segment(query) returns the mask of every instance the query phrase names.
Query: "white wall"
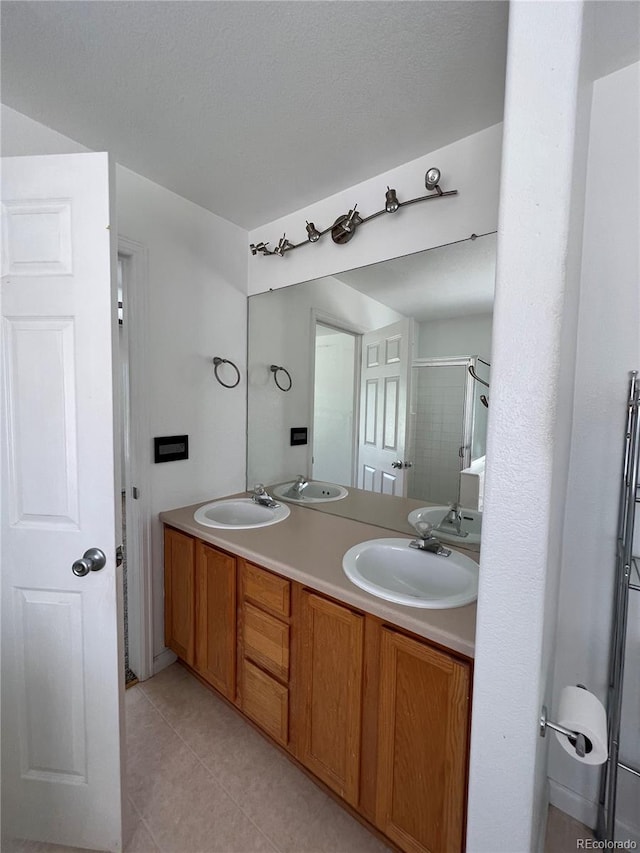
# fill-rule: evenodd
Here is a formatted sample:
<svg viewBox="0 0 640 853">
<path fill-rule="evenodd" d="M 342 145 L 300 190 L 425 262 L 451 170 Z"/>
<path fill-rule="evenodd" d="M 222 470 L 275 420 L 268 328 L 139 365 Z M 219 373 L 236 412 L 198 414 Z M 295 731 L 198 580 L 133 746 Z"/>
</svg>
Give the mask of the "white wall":
<svg viewBox="0 0 640 853">
<path fill-rule="evenodd" d="M 243 490 L 245 481 L 246 386 L 243 380 L 237 389 L 225 390 L 214 380 L 212 359 L 215 354 L 234 360 L 243 375 L 246 361 L 246 292 L 247 264 L 245 231 L 133 172 L 118 166 L 116 170 L 117 233 L 146 246 L 148 257 L 146 353 L 149 424 L 148 453 L 143 463 L 150 492 L 146 502 L 152 517 L 154 628 L 154 654 L 163 651 L 163 580 L 161 531 L 156 514 L 165 509 Z M 10 109 L 2 107 L 2 151 L 3 155 L 64 153 L 88 149 Z M 153 465 L 153 436 L 189 433 L 190 460 Z"/>
<path fill-rule="evenodd" d="M 638 63 L 601 79 L 594 84 L 589 145 L 576 378 L 570 470 L 567 495 L 553 701 L 556 707 L 561 689 L 565 684 L 584 683 L 604 701 L 606 690 L 617 514 L 627 391 L 627 371 L 640 368 L 640 265 L 638 252 L 640 164 L 640 67 Z M 569 759 L 563 749 L 550 749 L 551 801 L 586 823 L 595 825 L 598 773 Z M 629 643 L 621 758 L 640 766 L 640 689 L 637 676 L 640 653 L 640 594 L 630 593 Z M 622 771 L 619 775 L 619 817 L 624 824 L 618 837 L 623 840 L 630 829 L 640 843 L 640 782 Z M 603 163 L 612 170 L 603 178 Z"/>
<path fill-rule="evenodd" d="M 491 313 L 421 322 L 417 327 L 417 356 L 421 358 L 480 355 L 484 360 L 489 360 L 491 352 L 493 317 Z"/>
<path fill-rule="evenodd" d="M 147 340 L 148 349 L 150 504 L 153 527 L 153 588 L 155 621 L 154 644 L 156 655 L 163 649 L 163 587 L 161 527 L 156 517 L 160 511 L 243 490 L 245 479 L 246 386 L 244 379 L 236 389 L 225 389 L 214 380 L 212 358 L 217 355 L 235 361 L 243 377 L 246 363 L 246 260 L 244 249 L 246 232 L 163 188 L 123 168 L 118 168 L 116 183 L 119 234 L 143 244 L 148 250 L 149 284 Z M 153 465 L 151 436 L 189 433 L 189 460 Z"/>
<path fill-rule="evenodd" d="M 425 173 L 429 167 L 436 166 L 442 170 L 442 190 L 458 189 L 459 195 L 408 207 L 390 215 L 381 216 L 362 227 L 347 245 L 335 245 L 328 234 L 315 244 L 306 245 L 283 256 L 249 256 L 249 293 L 253 294 L 363 266 L 467 238 L 473 233 L 483 234 L 496 230 L 502 125 L 498 124 L 354 186 L 250 232 L 248 242 L 268 241 L 272 249 L 284 232 L 293 243 L 306 239 L 305 220 L 313 221 L 318 229 L 325 228 L 357 203 L 362 214 L 367 215 L 384 207 L 387 184 L 396 189 L 401 201 L 426 194 L 424 183 Z"/>
<path fill-rule="evenodd" d="M 537 722 L 543 701 L 547 700 L 553 660 L 557 591 L 571 423 L 572 379 L 575 362 L 575 320 L 579 275 L 579 240 L 581 232 L 580 185 L 582 156 L 580 78 L 583 3 L 511 3 L 510 12 L 504 138 L 493 337 L 491 399 L 476 642 L 467 846 L 469 851 L 538 850 L 543 844 L 546 813 L 546 752 L 549 739 L 539 739 Z"/>
<path fill-rule="evenodd" d="M 314 479 L 349 486 L 353 485 L 354 445 L 354 416 L 356 409 L 355 391 L 357 340 L 355 336 L 344 332 L 334 331 L 316 335 L 315 358 L 313 444 L 313 462 L 311 472 Z"/>
<path fill-rule="evenodd" d="M 290 428 L 307 426 L 311 440 L 311 406 L 313 390 L 312 359 L 314 340 L 312 333 L 312 311 L 320 312 L 317 319 L 346 324 L 347 328 L 362 332 L 385 326 L 402 318 L 398 313 L 332 277 L 327 277 L 301 285 L 254 296 L 249 299 L 249 325 L 248 420 L 247 477 L 250 488 L 257 482 L 274 483 L 302 474 L 308 475 L 310 446 L 290 446 Z M 271 364 L 282 365 L 291 373 L 293 387 L 287 392 L 278 391 L 269 368 Z"/>
</svg>

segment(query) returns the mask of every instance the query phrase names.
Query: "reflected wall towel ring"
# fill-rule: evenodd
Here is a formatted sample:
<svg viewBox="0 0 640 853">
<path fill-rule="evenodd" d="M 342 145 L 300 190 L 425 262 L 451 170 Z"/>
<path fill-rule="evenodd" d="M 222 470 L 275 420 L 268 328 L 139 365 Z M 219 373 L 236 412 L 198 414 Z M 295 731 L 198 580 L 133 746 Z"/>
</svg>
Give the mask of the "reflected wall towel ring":
<svg viewBox="0 0 640 853">
<path fill-rule="evenodd" d="M 241 376 L 238 367 L 230 360 L 218 357 L 213 357 L 214 373 L 217 380 L 221 385 L 227 388 L 235 388 L 240 382 Z M 219 375 L 218 370 L 221 364 L 229 364 L 235 370 L 237 377 L 234 383 L 227 383 L 222 380 Z"/>
<path fill-rule="evenodd" d="M 270 369 L 274 376 L 274 380 L 276 385 L 281 391 L 286 392 L 290 390 L 292 386 L 292 379 L 290 374 L 284 367 L 271 364 Z M 283 387 L 278 380 L 278 372 L 280 371 L 284 372 L 289 381 L 288 387 Z"/>
</svg>

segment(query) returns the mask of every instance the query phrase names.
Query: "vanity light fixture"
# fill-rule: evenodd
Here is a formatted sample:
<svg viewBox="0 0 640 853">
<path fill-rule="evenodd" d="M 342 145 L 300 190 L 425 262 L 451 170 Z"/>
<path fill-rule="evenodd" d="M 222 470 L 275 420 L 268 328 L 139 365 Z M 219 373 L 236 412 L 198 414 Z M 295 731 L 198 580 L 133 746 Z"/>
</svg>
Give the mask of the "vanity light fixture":
<svg viewBox="0 0 640 853">
<path fill-rule="evenodd" d="M 441 175 L 440 169 L 433 167 L 427 171 L 425 178 L 425 186 L 428 191 L 436 190 L 442 196 L 442 192 L 439 187 L 439 183 Z"/>
<path fill-rule="evenodd" d="M 269 242 L 250 243 L 250 250 L 252 255 L 276 255 L 283 257 L 286 253 L 309 243 L 317 243 L 326 233 L 331 233 L 332 240 L 338 244 L 345 244 L 351 240 L 359 226 L 385 213 L 395 213 L 402 207 L 424 201 L 441 198 L 458 194 L 458 190 L 443 191 L 439 185 L 441 173 L 438 168 L 432 167 L 425 173 L 425 186 L 429 194 L 404 201 L 398 201 L 396 190 L 387 186 L 384 208 L 367 216 L 362 216 L 357 209 L 357 204 L 346 214 L 338 217 L 333 224 L 323 230 L 318 230 L 312 222 L 306 221 L 307 238 L 297 243 L 289 241 L 284 233 L 274 249 L 268 249 Z"/>
<path fill-rule="evenodd" d="M 392 213 L 396 212 L 399 208 L 399 202 L 397 198 L 396 189 L 391 189 L 388 185 L 385 200 L 385 209 L 387 213 Z"/>
<path fill-rule="evenodd" d="M 286 234 L 283 235 L 273 253 L 281 256 L 289 249 L 294 248 L 292 243 L 286 239 Z"/>
<path fill-rule="evenodd" d="M 307 221 L 306 224 L 306 229 L 308 236 L 309 242 L 316 242 L 320 239 L 321 235 L 319 231 L 315 227 L 314 223 Z"/>
</svg>

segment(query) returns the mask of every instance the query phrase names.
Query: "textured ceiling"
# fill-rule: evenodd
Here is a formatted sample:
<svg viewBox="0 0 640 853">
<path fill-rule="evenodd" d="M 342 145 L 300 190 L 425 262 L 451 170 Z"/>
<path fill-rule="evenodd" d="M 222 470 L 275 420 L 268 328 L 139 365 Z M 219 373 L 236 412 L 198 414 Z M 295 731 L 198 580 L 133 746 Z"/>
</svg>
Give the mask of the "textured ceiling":
<svg viewBox="0 0 640 853">
<path fill-rule="evenodd" d="M 479 238 L 448 245 L 339 274 L 335 278 L 406 316 L 420 321 L 435 320 L 492 312 L 493 308 L 496 255 L 496 235 L 490 234 Z"/>
<path fill-rule="evenodd" d="M 248 230 L 492 124 L 502 119 L 508 7 L 504 2 L 411 1 L 311 2 L 232 1 L 190 2 L 83 2 L 8 2 L 2 2 L 2 99 L 5 104 L 95 149 L 110 149 L 117 161 Z"/>
<path fill-rule="evenodd" d="M 0 4 L 2 28 L 2 102 L 93 149 L 110 149 L 118 162 L 249 230 L 495 123 L 502 119 L 508 7 L 506 2 L 439 0 L 239 0 L 103 2 L 99 0 L 4 0 Z M 592 76 L 599 77 L 638 59 L 640 2 L 594 1 L 587 3 L 587 28 L 592 34 Z"/>
</svg>

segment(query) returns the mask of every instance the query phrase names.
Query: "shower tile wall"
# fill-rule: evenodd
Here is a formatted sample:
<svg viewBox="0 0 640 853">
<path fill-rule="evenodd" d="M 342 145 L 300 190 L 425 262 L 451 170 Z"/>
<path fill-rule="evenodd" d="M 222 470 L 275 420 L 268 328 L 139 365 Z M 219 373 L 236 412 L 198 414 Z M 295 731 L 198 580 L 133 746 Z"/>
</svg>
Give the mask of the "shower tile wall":
<svg viewBox="0 0 640 853">
<path fill-rule="evenodd" d="M 412 468 L 408 490 L 409 497 L 440 503 L 447 503 L 456 500 L 460 465 L 459 449 L 463 441 L 464 396 L 466 376 L 464 367 L 439 367 L 414 367 L 412 379 L 412 421 L 411 430 L 413 442 Z"/>
</svg>

